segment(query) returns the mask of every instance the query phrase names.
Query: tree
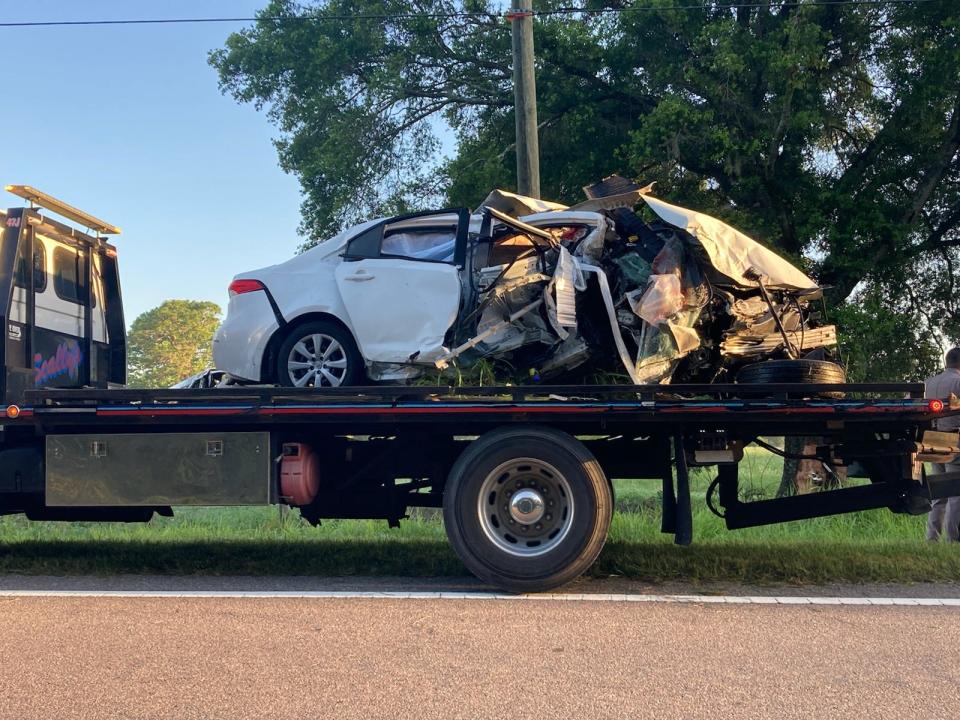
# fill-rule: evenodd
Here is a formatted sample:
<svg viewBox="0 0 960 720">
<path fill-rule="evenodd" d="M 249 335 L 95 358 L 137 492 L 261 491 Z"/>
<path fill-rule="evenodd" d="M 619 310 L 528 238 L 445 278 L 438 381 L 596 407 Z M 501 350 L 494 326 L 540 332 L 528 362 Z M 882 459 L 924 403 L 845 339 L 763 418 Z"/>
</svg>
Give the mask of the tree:
<svg viewBox="0 0 960 720">
<path fill-rule="evenodd" d="M 132 324 L 127 340 L 128 346 L 129 386 L 163 388 L 171 385 L 210 366 L 212 362 L 211 352 L 212 336 L 219 323 L 221 310 L 215 303 L 204 301 L 168 300 L 157 307 L 139 315 Z"/>
<path fill-rule="evenodd" d="M 960 240 L 960 8 L 953 0 L 918 3 L 837 4 L 768 1 L 737 8 L 711 0 L 678 4 L 661 0 L 587 2 L 592 13 L 549 13 L 569 5 L 559 0 L 541 0 L 536 26 L 543 196 L 569 202 L 582 198 L 580 187 L 614 171 L 658 183 L 660 194 L 722 216 L 804 266 L 829 288 L 830 305 L 854 307 L 847 338 L 854 347 L 909 326 L 914 337 L 960 339 L 960 301 L 954 287 Z M 277 144 L 282 167 L 298 176 L 304 189 L 303 226 L 309 244 L 364 216 L 446 203 L 476 205 L 491 187 L 513 187 L 509 27 L 486 0 L 326 0 L 309 4 L 272 0 L 252 27 L 230 36 L 225 48 L 210 54 L 224 91 L 265 108 L 281 132 Z M 436 129 L 446 123 L 457 140 L 454 157 L 443 157 Z M 892 323 L 863 310 L 879 300 Z"/>
<path fill-rule="evenodd" d="M 897 311 L 895 299 L 884 297 L 882 288 L 871 288 L 862 294 L 857 303 L 850 303 L 839 309 L 837 320 L 845 330 L 840 339 L 843 360 L 850 382 L 896 382 L 906 380 L 919 381 L 936 373 L 943 364 L 943 351 L 937 336 L 925 331 L 935 323 L 930 317 L 922 325 L 914 322 L 909 313 Z"/>
</svg>

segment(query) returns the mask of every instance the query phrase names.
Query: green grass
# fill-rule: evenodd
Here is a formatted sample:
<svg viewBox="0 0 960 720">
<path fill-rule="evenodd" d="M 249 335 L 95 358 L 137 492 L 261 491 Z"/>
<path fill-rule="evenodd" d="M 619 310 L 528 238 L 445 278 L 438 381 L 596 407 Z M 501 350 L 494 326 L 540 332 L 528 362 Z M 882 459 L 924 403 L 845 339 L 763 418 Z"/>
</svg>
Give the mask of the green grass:
<svg viewBox="0 0 960 720">
<path fill-rule="evenodd" d="M 330 521 L 315 529 L 302 521 L 294 510 L 282 517 L 277 508 L 183 508 L 172 518 L 157 518 L 147 524 L 73 523 L 32 523 L 18 516 L 0 518 L 0 573 L 101 574 L 128 573 L 190 574 L 459 576 L 467 573 L 448 545 L 435 511 L 417 511 L 395 531 L 381 521 Z M 660 534 L 659 483 L 652 481 L 620 481 L 615 484 L 617 509 L 607 545 L 591 573 L 599 577 L 614 575 L 654 582 L 669 580 L 812 583 L 835 582 L 947 582 L 960 580 L 960 548 L 923 542 L 924 517 L 903 516 L 880 510 L 730 532 L 706 508 L 703 500 L 709 475 L 695 472 L 692 482 L 694 501 L 694 546 L 684 548 L 673 545 L 671 536 Z M 750 449 L 742 473 L 745 488 L 754 498 L 774 496 L 781 465 Z"/>
</svg>

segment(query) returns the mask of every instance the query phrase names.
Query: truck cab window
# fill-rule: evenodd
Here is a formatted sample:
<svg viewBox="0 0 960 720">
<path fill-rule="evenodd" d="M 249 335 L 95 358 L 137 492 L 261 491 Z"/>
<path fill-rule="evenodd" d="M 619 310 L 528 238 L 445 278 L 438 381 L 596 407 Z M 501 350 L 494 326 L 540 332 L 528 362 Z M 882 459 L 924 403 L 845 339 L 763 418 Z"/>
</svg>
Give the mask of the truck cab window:
<svg viewBox="0 0 960 720">
<path fill-rule="evenodd" d="M 82 283 L 82 279 L 86 271 L 81 254 L 73 250 L 63 247 L 55 247 L 53 256 L 54 289 L 58 297 L 66 301 L 80 304 L 84 303 Z"/>
<path fill-rule="evenodd" d="M 34 289 L 35 293 L 43 293 L 46 287 L 46 258 L 43 246 L 38 246 L 34 248 L 33 263 L 33 271 L 34 275 L 33 279 Z M 26 253 L 21 252 L 17 260 L 14 278 L 14 285 L 23 288 L 27 288 Z"/>
</svg>

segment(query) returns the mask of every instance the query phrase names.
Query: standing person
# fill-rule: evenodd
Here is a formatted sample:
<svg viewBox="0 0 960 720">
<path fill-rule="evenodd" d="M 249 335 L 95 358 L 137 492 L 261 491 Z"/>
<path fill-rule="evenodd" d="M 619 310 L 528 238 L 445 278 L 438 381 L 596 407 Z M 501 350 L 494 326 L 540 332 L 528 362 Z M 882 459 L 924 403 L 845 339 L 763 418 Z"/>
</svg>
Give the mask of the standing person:
<svg viewBox="0 0 960 720">
<path fill-rule="evenodd" d="M 960 496 L 934 500 L 928 516 L 926 535 L 927 540 L 936 541 L 945 533 L 948 542 L 960 542 Z M 933 399 L 948 399 L 952 393 L 960 397 L 960 347 L 953 347 L 946 355 L 944 372 L 925 380 L 925 397 Z M 937 419 L 935 426 L 937 430 L 952 431 L 960 428 L 960 416 Z M 934 469 L 936 473 L 953 472 L 960 472 L 960 458 L 950 463 L 933 463 Z"/>
</svg>

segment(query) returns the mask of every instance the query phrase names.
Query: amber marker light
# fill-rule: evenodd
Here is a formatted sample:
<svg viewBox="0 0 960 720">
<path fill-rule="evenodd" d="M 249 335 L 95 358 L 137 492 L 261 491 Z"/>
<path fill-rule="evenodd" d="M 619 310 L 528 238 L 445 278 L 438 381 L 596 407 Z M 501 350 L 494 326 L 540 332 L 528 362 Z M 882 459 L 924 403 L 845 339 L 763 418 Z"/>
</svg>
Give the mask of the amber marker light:
<svg viewBox="0 0 960 720">
<path fill-rule="evenodd" d="M 928 406 L 929 410 L 935 413 L 943 412 L 945 404 L 942 400 L 938 399 L 933 399 L 928 402 Z"/>
<path fill-rule="evenodd" d="M 16 404 L 10 405 L 6 408 L 6 413 L 7 417 L 11 419 L 15 419 L 19 417 L 21 412 L 20 408 Z"/>
</svg>

